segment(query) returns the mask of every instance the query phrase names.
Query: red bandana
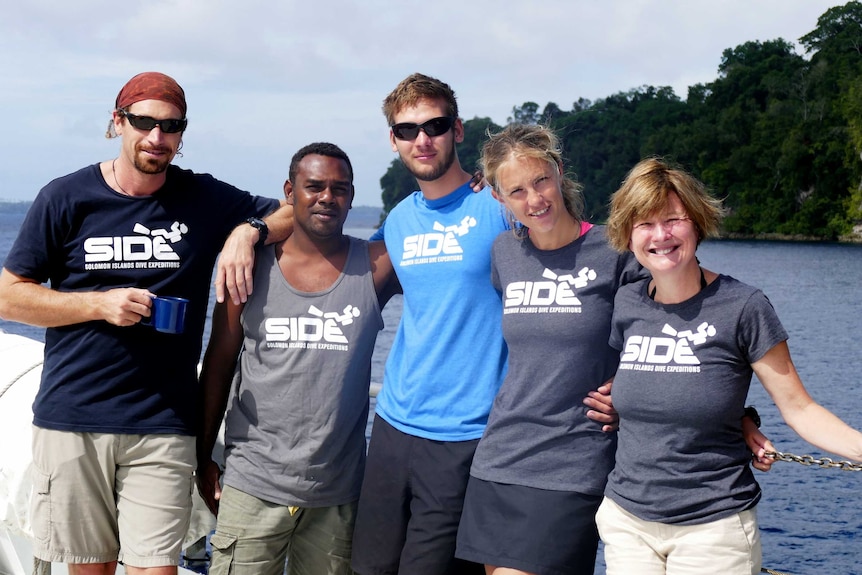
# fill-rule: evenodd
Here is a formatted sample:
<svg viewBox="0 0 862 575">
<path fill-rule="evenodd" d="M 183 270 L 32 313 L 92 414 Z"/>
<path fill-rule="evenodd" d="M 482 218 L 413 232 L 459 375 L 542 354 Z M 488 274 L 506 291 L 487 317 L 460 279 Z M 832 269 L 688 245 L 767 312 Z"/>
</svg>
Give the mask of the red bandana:
<svg viewBox="0 0 862 575">
<path fill-rule="evenodd" d="M 115 109 L 125 109 L 138 101 L 147 100 L 158 100 L 167 102 L 175 106 L 181 111 L 182 117 L 185 117 L 187 108 L 183 90 L 175 80 L 168 76 L 158 72 L 146 72 L 137 75 L 127 82 L 118 95 L 116 101 Z"/>
</svg>

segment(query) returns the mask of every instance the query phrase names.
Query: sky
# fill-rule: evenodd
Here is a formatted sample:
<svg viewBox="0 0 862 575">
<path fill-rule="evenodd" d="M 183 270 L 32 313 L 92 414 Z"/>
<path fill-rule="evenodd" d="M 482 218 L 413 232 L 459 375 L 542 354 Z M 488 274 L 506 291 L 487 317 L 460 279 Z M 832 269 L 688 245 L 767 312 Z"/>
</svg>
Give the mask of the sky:
<svg viewBox="0 0 862 575">
<path fill-rule="evenodd" d="M 349 154 L 355 170 L 356 205 L 382 206 L 379 181 L 394 158 L 381 108 L 382 99 L 407 75 L 418 71 L 448 82 L 456 92 L 463 120 L 485 116 L 502 125 L 524 102 L 553 103 L 568 111 L 579 98 L 595 100 L 645 85 L 670 86 L 684 100 L 689 86 L 715 80 L 723 51 L 751 41 L 782 39 L 792 42 L 816 28 L 818 18 L 828 9 L 845 3 L 820 0 L 440 0 L 422 3 L 412 0 L 241 0 L 152 0 L 146 3 L 97 0 L 0 0 L 0 201 L 28 201 L 50 180 L 118 154 L 119 143 L 103 137 L 116 96 L 128 79 L 140 72 L 154 70 L 173 76 L 186 90 L 189 123 L 181 156 L 174 163 L 197 172 L 205 172 L 255 194 L 280 198 L 292 154 L 307 143 L 330 140 Z"/>
</svg>

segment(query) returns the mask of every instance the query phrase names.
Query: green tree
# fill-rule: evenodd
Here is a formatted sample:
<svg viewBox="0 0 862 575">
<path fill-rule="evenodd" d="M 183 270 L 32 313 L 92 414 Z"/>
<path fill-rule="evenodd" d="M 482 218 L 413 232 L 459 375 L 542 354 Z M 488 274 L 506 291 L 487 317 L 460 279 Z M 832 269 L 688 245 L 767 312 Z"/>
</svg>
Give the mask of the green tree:
<svg viewBox="0 0 862 575">
<path fill-rule="evenodd" d="M 521 107 L 513 107 L 511 117 L 507 118 L 507 123 L 510 124 L 514 123 L 519 124 L 537 124 L 540 118 L 540 115 L 538 111 L 539 105 L 534 102 L 525 102 Z"/>
<path fill-rule="evenodd" d="M 730 213 L 724 222 L 725 232 L 744 234 L 776 233 L 837 239 L 862 223 L 862 2 L 854 1 L 827 10 L 818 20 L 816 28 L 800 39 L 810 59 L 797 54 L 794 45 L 784 40 L 752 41 L 722 51 L 715 81 L 691 86 L 684 102 L 668 87 L 643 86 L 593 101 L 578 97 L 568 112 L 550 101 L 540 113 L 538 104 L 529 101 L 513 108 L 508 122 L 547 124 L 559 134 L 568 170 L 584 185 L 587 218 L 601 220 L 606 216 L 609 197 L 635 162 L 649 155 L 664 156 L 690 170 L 723 199 Z M 500 130 L 488 117 L 465 121 L 465 140 L 458 150 L 463 168 L 471 172 L 478 163 L 480 149 L 489 131 Z M 386 210 L 417 186 L 398 162 L 393 162 L 382 182 Z"/>
</svg>

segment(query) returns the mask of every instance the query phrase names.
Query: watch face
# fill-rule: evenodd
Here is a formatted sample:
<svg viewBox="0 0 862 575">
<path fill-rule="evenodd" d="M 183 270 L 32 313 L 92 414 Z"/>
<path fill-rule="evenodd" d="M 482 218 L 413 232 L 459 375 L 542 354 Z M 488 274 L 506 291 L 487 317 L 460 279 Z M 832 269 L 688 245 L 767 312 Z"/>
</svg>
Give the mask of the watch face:
<svg viewBox="0 0 862 575">
<path fill-rule="evenodd" d="M 259 237 L 256 245 L 259 246 L 264 244 L 267 238 L 268 234 L 268 228 L 266 224 L 261 218 L 251 217 L 246 220 L 247 223 L 259 231 Z"/>
</svg>

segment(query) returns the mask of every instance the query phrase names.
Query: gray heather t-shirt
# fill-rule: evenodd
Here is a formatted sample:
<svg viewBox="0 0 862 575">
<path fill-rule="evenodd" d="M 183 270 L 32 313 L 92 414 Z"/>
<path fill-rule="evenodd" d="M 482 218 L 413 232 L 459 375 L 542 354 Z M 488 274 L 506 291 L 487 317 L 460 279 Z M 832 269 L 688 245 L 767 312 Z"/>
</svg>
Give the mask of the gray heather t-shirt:
<svg viewBox="0 0 862 575">
<path fill-rule="evenodd" d="M 364 470 L 371 361 L 376 334 L 384 326 L 370 268 L 367 241 L 350 238 L 349 254 L 343 272 L 329 289 L 314 293 L 300 292 L 290 286 L 279 269 L 272 245 L 258 251 L 254 280 L 255 290 L 243 309 L 242 322 L 245 336 L 241 358 L 241 379 L 232 391 L 226 421 L 226 484 L 262 499 L 284 505 L 315 507 L 339 505 L 357 500 Z"/>
<path fill-rule="evenodd" d="M 686 302 L 670 305 L 660 304 L 647 297 L 645 281 L 621 289 L 617 294 L 610 344 L 623 351 L 613 389 L 614 404 L 621 417 L 616 464 L 608 480 L 606 495 L 626 510 L 644 520 L 683 525 L 713 521 L 755 506 L 761 494 L 749 465 L 750 455 L 741 431 L 741 419 L 753 371 L 751 365 L 788 336 L 763 292 L 722 274 L 714 282 Z"/>
<path fill-rule="evenodd" d="M 619 353 L 608 345 L 613 298 L 619 286 L 645 275 L 631 254 L 619 254 L 608 247 L 604 226 L 594 226 L 576 241 L 558 250 L 538 251 L 528 239 L 520 240 L 506 231 L 495 240 L 492 253 L 492 283 L 502 292 L 503 308 L 502 326 L 509 353 L 509 369 L 491 410 L 488 425 L 475 454 L 470 474 L 482 480 L 546 489 L 600 495 L 613 462 L 616 434 L 602 432 L 602 425 L 587 418 L 583 399 L 615 373 Z"/>
</svg>

